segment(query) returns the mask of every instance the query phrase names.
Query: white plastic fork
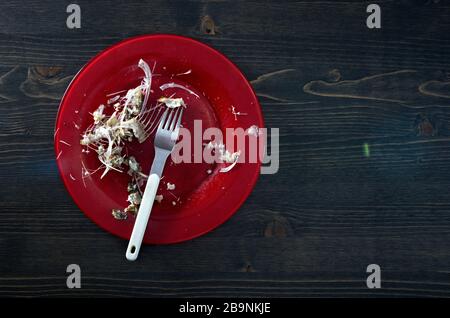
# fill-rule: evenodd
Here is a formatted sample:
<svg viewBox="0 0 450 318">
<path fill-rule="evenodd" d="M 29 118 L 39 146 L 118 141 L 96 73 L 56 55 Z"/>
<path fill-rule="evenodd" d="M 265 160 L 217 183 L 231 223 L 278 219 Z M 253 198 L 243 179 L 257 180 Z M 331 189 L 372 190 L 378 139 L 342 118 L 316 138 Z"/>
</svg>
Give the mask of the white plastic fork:
<svg viewBox="0 0 450 318">
<path fill-rule="evenodd" d="M 179 130 L 183 113 L 183 108 L 179 106 L 176 110 L 172 109 L 167 109 L 162 116 L 158 127 L 156 131 L 154 144 L 155 146 L 155 156 L 143 195 L 131 236 L 126 253 L 126 257 L 129 261 L 133 261 L 137 259 L 150 215 L 164 167 L 167 159 L 174 147 L 179 134 Z"/>
</svg>

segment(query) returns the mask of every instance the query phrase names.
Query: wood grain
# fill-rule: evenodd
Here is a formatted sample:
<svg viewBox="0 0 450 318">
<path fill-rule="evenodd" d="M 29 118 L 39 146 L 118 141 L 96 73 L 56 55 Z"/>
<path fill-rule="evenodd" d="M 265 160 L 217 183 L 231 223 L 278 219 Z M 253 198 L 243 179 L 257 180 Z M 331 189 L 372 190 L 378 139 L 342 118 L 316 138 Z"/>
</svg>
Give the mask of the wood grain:
<svg viewBox="0 0 450 318">
<path fill-rule="evenodd" d="M 25 2 L 4 0 L 0 6 L 0 178 L 4 184 L 0 191 L 0 296 L 153 296 L 304 296 L 308 297 L 450 296 L 450 92 L 450 5 L 444 1 L 379 1 L 383 19 L 381 30 L 367 30 L 365 24 L 367 2 L 263 1 L 150 1 L 144 6 L 141 1 L 78 1 L 82 9 L 82 29 L 69 31 L 65 26 L 67 0 L 61 2 L 32 0 Z M 53 132 L 59 101 L 71 79 L 86 62 L 104 48 L 123 39 L 143 33 L 174 33 L 191 36 L 215 47 L 236 63 L 253 85 L 260 100 L 267 127 L 280 127 L 280 169 L 277 174 L 261 176 L 255 189 L 238 213 L 222 226 L 201 238 L 181 244 L 143 249 L 141 262 L 130 264 L 123 258 L 126 242 L 107 234 L 86 219 L 70 198 L 58 176 L 53 148 Z M 69 291 L 65 286 L 66 265 L 78 263 L 82 269 L 82 289 Z M 366 289 L 366 266 L 373 262 L 382 267 L 382 290 Z M 370 147 L 370 156 L 365 156 L 364 147 Z"/>
</svg>

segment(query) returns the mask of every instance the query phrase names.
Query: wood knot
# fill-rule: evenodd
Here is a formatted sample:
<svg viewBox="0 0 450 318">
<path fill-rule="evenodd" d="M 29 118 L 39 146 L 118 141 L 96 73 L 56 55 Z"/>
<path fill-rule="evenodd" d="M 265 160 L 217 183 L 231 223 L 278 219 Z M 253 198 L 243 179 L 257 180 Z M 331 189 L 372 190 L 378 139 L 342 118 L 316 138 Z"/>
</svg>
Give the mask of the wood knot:
<svg viewBox="0 0 450 318">
<path fill-rule="evenodd" d="M 52 78 L 58 75 L 62 72 L 63 68 L 62 67 L 54 66 L 34 66 L 36 67 L 32 67 L 32 72 L 33 70 L 35 74 L 42 78 L 47 79 Z"/>
<path fill-rule="evenodd" d="M 417 135 L 417 136 L 424 137 L 428 137 L 435 136 L 437 133 L 437 128 L 435 123 L 434 120 L 423 114 L 419 114 L 416 119 L 415 124 L 415 128 Z"/>
<path fill-rule="evenodd" d="M 250 264 L 246 264 L 244 267 L 243 271 L 246 272 L 255 272 L 255 271 L 251 265 Z"/>
<path fill-rule="evenodd" d="M 267 237 L 273 237 L 280 238 L 287 237 L 288 235 L 288 226 L 286 221 L 282 218 L 275 218 L 268 224 L 267 225 L 264 232 L 264 236 Z"/>
<path fill-rule="evenodd" d="M 217 34 L 218 30 L 213 19 L 208 15 L 206 15 L 201 19 L 201 23 L 200 28 L 202 33 L 210 35 L 214 35 Z"/>
<path fill-rule="evenodd" d="M 47 98 L 59 100 L 66 89 L 72 78 L 72 76 L 64 76 L 63 67 L 31 66 L 28 69 L 27 79 L 20 84 L 20 89 L 24 95 L 35 98 Z"/>
</svg>

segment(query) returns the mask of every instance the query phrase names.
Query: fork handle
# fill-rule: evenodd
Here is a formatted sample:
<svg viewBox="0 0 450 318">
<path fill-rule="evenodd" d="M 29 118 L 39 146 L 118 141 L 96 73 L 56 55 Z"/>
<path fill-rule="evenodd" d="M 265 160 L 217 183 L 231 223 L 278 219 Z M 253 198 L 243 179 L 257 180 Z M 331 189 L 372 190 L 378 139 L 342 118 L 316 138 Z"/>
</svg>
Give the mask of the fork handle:
<svg viewBox="0 0 450 318">
<path fill-rule="evenodd" d="M 129 261 L 133 261 L 137 259 L 142 242 L 146 229 L 159 184 L 160 178 L 157 174 L 153 173 L 148 178 L 144 193 L 138 212 L 131 236 L 127 249 L 126 253 L 126 257 Z"/>
</svg>

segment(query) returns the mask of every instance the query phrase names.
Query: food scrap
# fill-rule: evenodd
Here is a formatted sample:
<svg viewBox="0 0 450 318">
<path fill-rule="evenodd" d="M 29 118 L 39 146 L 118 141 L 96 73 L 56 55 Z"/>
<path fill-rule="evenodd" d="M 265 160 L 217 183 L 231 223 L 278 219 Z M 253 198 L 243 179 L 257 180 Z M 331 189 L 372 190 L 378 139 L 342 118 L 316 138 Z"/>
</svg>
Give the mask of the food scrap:
<svg viewBox="0 0 450 318">
<path fill-rule="evenodd" d="M 118 209 L 112 209 L 112 215 L 115 219 L 119 220 L 123 220 L 127 219 L 127 213 L 125 211 Z"/>
<path fill-rule="evenodd" d="M 162 97 L 158 99 L 158 103 L 153 107 L 146 107 L 151 92 L 152 72 L 146 62 L 141 59 L 138 64 L 144 73 L 144 77 L 139 86 L 128 90 L 123 90 L 106 95 L 107 99 L 106 103 L 99 105 L 97 109 L 91 113 L 93 122 L 84 132 L 79 143 L 83 146 L 82 153 L 94 152 L 101 164 L 96 170 L 89 170 L 83 165 L 81 174 L 83 183 L 86 187 L 84 179 L 103 169 L 100 179 L 104 178 L 110 171 L 125 173 L 131 177 L 127 187 L 127 198 L 128 206 L 124 209 L 112 209 L 112 216 L 118 220 L 125 220 L 129 214 L 134 215 L 138 212 L 143 193 L 141 189 L 148 178 L 141 170 L 141 167 L 135 157 L 128 154 L 127 143 L 135 141 L 142 143 L 148 138 L 155 128 L 158 122 L 158 115 L 163 105 L 168 108 L 187 107 L 182 98 Z M 160 89 L 175 88 L 183 89 L 198 97 L 194 92 L 181 85 L 172 82 L 161 85 Z M 167 190 L 175 190 L 175 184 L 167 183 Z M 156 195 L 155 200 L 160 203 L 163 199 L 163 195 Z M 60 142 L 69 146 L 71 145 L 61 140 Z"/>
<path fill-rule="evenodd" d="M 138 210 L 141 200 L 141 192 L 140 188 L 147 178 L 141 171 L 140 165 L 133 156 L 128 156 L 124 150 L 127 142 L 131 142 L 136 139 L 139 143 L 144 142 L 149 136 L 142 122 L 144 117 L 148 112 L 146 108 L 151 86 L 151 79 L 152 75 L 147 63 L 141 59 L 137 65 L 144 71 L 145 76 L 140 85 L 132 89 L 128 90 L 124 96 L 117 95 L 109 99 L 106 106 L 102 104 L 92 113 L 93 122 L 83 134 L 79 144 L 87 147 L 82 152 L 88 153 L 89 149 L 95 152 L 101 165 L 96 171 L 103 168 L 104 170 L 100 178 L 105 177 L 108 172 L 112 170 L 123 173 L 128 166 L 127 174 L 131 176 L 131 180 L 128 186 L 128 207 L 124 210 L 112 209 L 112 215 L 117 219 L 122 220 L 126 219 L 127 213 L 135 214 Z M 90 175 L 91 174 L 86 168 L 84 174 Z M 107 115 L 106 109 L 110 110 L 111 115 Z"/>
<path fill-rule="evenodd" d="M 241 152 L 239 151 L 232 153 L 225 149 L 225 145 L 222 143 L 216 143 L 210 142 L 206 145 L 208 149 L 213 149 L 219 153 L 219 159 L 224 162 L 228 163 L 232 163 L 231 164 L 225 167 L 220 169 L 219 171 L 224 173 L 230 171 L 237 163 Z"/>
<path fill-rule="evenodd" d="M 72 145 L 67 142 L 63 140 L 60 140 L 59 142 L 68 146 L 71 147 L 71 146 Z"/>
<path fill-rule="evenodd" d="M 235 107 L 235 106 L 232 105 L 231 107 L 231 111 L 235 118 L 235 121 L 237 121 L 237 116 L 246 115 L 247 115 L 247 113 L 243 113 L 238 111 L 237 113 Z"/>
<path fill-rule="evenodd" d="M 161 202 L 163 199 L 164 198 L 163 195 L 157 195 L 156 194 L 155 199 L 158 203 L 162 203 Z"/>
<path fill-rule="evenodd" d="M 258 126 L 254 125 L 250 126 L 247 130 L 247 134 L 250 136 L 258 137 L 260 134 L 261 133 Z"/>
<path fill-rule="evenodd" d="M 182 107 L 186 107 L 186 106 L 182 98 L 172 98 L 162 97 L 158 99 L 158 102 L 165 104 L 168 108 L 175 108 Z"/>
<path fill-rule="evenodd" d="M 160 88 L 162 91 L 169 88 L 177 88 L 182 89 L 199 98 L 199 97 L 196 93 L 189 89 L 184 86 L 171 82 L 172 83 L 167 83 L 160 86 Z"/>
</svg>

